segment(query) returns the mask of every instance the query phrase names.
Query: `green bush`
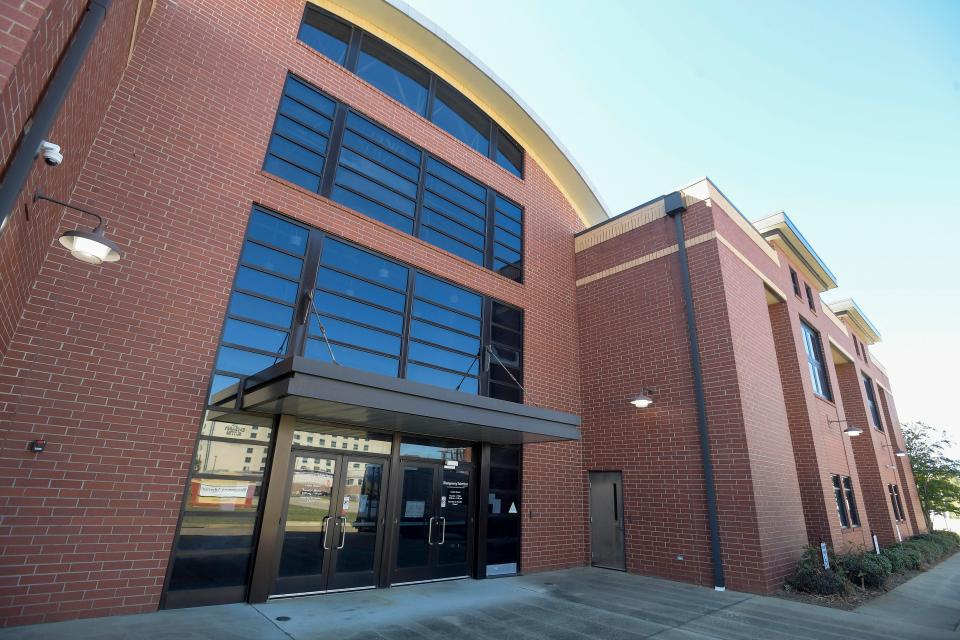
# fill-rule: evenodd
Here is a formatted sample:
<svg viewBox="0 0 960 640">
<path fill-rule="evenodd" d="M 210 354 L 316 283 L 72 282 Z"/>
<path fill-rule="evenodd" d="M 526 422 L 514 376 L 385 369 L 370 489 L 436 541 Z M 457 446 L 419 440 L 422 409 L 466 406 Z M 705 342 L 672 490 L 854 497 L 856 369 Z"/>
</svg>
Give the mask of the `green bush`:
<svg viewBox="0 0 960 640">
<path fill-rule="evenodd" d="M 923 563 L 928 564 L 932 563 L 939 559 L 943 554 L 942 547 L 927 539 L 916 537 L 903 541 L 902 546 L 909 548 L 914 549 L 921 554 Z"/>
<path fill-rule="evenodd" d="M 901 545 L 895 545 L 882 550 L 881 554 L 890 562 L 892 573 L 903 573 L 907 568 L 907 563 L 906 552 Z"/>
<path fill-rule="evenodd" d="M 902 544 L 896 546 L 902 554 L 904 562 L 904 568 L 907 570 L 917 570 L 921 569 L 924 563 L 924 555 L 915 547 Z"/>
<path fill-rule="evenodd" d="M 806 546 L 802 556 L 793 575 L 788 579 L 787 584 L 798 591 L 822 595 L 828 595 L 844 593 L 848 588 L 843 572 L 832 569 L 824 569 L 820 549 L 813 546 Z M 830 557 L 831 567 L 838 567 L 836 557 Z"/>
<path fill-rule="evenodd" d="M 881 588 L 891 573 L 891 563 L 884 555 L 880 555 L 870 552 L 862 552 L 841 556 L 840 561 L 844 571 L 853 584 L 857 585 L 861 584 L 870 588 Z"/>
</svg>

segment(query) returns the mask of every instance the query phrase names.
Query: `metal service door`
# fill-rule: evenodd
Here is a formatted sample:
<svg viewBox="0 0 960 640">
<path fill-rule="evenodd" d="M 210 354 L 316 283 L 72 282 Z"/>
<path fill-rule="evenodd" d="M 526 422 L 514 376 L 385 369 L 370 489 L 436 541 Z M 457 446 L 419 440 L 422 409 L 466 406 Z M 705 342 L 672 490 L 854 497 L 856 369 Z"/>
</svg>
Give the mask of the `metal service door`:
<svg viewBox="0 0 960 640">
<path fill-rule="evenodd" d="M 622 472 L 589 472 L 590 489 L 591 562 L 593 566 L 621 570 L 625 570 L 623 510 Z"/>
</svg>

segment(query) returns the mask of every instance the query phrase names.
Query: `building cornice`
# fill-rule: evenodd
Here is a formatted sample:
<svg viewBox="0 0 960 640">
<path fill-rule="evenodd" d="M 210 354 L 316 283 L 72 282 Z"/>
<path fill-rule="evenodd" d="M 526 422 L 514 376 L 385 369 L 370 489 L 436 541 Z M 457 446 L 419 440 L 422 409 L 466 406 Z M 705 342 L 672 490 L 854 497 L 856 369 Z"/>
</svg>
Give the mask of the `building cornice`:
<svg viewBox="0 0 960 640">
<path fill-rule="evenodd" d="M 782 211 L 757 221 L 753 225 L 760 234 L 768 241 L 786 254 L 812 284 L 821 292 L 833 289 L 838 286 L 834 275 L 790 219 L 785 212 Z"/>
<path fill-rule="evenodd" d="M 848 298 L 828 304 L 829 309 L 839 318 L 846 321 L 852 330 L 854 330 L 862 342 L 868 345 L 874 345 L 882 339 L 877 329 L 852 298 Z"/>
</svg>

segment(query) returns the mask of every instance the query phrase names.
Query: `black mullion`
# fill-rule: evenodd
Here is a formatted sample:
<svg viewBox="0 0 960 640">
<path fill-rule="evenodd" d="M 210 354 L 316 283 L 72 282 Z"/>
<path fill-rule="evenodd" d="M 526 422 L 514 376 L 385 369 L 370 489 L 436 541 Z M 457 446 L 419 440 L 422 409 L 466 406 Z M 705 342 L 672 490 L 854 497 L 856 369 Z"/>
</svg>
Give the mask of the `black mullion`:
<svg viewBox="0 0 960 640">
<path fill-rule="evenodd" d="M 498 229 L 516 238 L 521 241 L 521 246 L 523 241 L 522 235 L 515 232 L 510 229 L 503 226 L 499 224 L 495 221 L 494 226 Z M 495 217 L 497 213 L 503 213 L 495 210 Z"/>
<path fill-rule="evenodd" d="M 292 309 L 296 304 L 292 304 L 288 301 L 282 300 L 278 298 L 274 298 L 265 294 L 248 289 L 238 287 L 234 287 L 231 292 L 237 292 L 270 302 L 282 305 Z"/>
<path fill-rule="evenodd" d="M 479 374 L 473 374 L 466 370 L 464 371 L 453 370 L 433 363 L 417 360 L 409 360 L 409 363 L 414 364 L 428 368 L 457 375 L 461 375 L 467 378 L 479 379 Z"/>
<path fill-rule="evenodd" d="M 283 248 L 270 244 L 265 240 L 250 236 L 245 238 L 245 243 L 250 242 L 290 256 L 298 259 L 303 260 L 304 256 Z M 307 228 L 300 226 L 300 228 L 308 232 L 309 232 L 309 228 Z M 282 218 L 285 222 L 289 222 L 287 218 Z M 267 215 L 274 215 L 272 212 Z M 263 210 L 265 214 L 268 211 Z M 289 280 L 289 276 L 286 276 Z"/>
<path fill-rule="evenodd" d="M 290 333 L 290 327 L 269 323 L 255 319 L 242 316 L 232 313 L 228 313 L 226 318 L 258 325 L 275 330 L 282 331 L 286 333 Z"/>
<path fill-rule="evenodd" d="M 400 154 L 384 146 L 364 133 L 348 125 L 345 125 L 345 130 L 359 137 L 389 154 L 410 165 L 418 165 Z M 394 133 L 385 127 L 374 121 L 370 120 L 360 113 L 348 108 L 348 112 L 353 113 L 377 128 L 382 129 L 397 138 L 416 149 L 420 153 L 421 157 L 426 153 L 423 149 L 404 138 L 404 137 Z M 367 158 L 367 156 L 357 149 L 344 142 L 342 146 Z M 407 179 L 411 180 L 405 176 L 402 176 Z"/>
<path fill-rule="evenodd" d="M 454 189 L 455 190 L 476 201 L 481 202 L 481 199 L 459 187 L 442 176 L 428 170 L 428 174 Z M 443 165 L 455 173 L 462 174 L 464 179 L 474 183 L 488 193 L 491 189 L 485 185 L 474 180 L 457 169 L 451 166 L 434 156 L 429 157 L 439 164 Z"/>
<path fill-rule="evenodd" d="M 487 202 L 487 210 L 486 239 L 485 237 L 486 244 L 484 248 L 484 264 L 488 269 L 493 269 L 494 265 L 493 259 L 494 255 L 493 244 L 495 239 L 496 217 L 496 194 L 492 189 L 488 189 Z"/>
<path fill-rule="evenodd" d="M 253 353 L 267 357 L 284 359 L 285 355 L 278 352 L 268 352 L 265 350 L 249 347 L 230 342 L 221 342 L 220 346 L 232 348 Z M 218 371 L 229 373 L 229 375 L 238 375 L 234 372 L 230 372 L 228 370 L 217 368 Z M 247 376 L 251 374 L 239 374 L 240 375 Z"/>
<path fill-rule="evenodd" d="M 377 350 L 372 348 L 357 344 L 334 339 L 329 339 L 330 344 L 356 350 L 396 360 L 400 357 L 398 355 Z M 311 339 L 323 341 L 321 338 L 310 336 Z"/>
<path fill-rule="evenodd" d="M 477 250 L 484 254 L 485 249 L 483 247 L 479 247 L 452 235 L 448 232 L 424 222 L 424 226 L 458 243 Z M 447 251 L 451 250 L 439 247 Z"/>
<path fill-rule="evenodd" d="M 482 310 L 480 315 L 475 315 L 448 306 L 442 303 L 436 302 L 418 295 L 413 295 L 416 299 L 448 311 L 470 318 L 479 320 L 482 319 Z M 435 277 L 431 274 L 424 274 L 430 277 Z M 438 324 L 429 320 L 425 320 L 434 324 Z M 454 329 L 459 332 L 464 333 L 462 330 Z M 447 281 L 440 279 L 443 282 L 447 283 Z M 474 293 L 468 289 L 467 292 Z M 471 335 L 470 333 L 465 335 Z"/>
<path fill-rule="evenodd" d="M 464 213 L 484 222 L 486 227 L 486 214 L 482 216 L 469 210 L 460 204 L 453 201 L 430 187 L 425 185 L 425 191 L 464 212 Z M 480 203 L 481 201 L 468 194 L 464 194 Z M 433 211 L 437 209 L 427 206 Z M 484 204 L 484 209 L 486 213 L 486 204 Z M 432 176 L 439 179 L 441 179 L 436 176 Z"/>
<path fill-rule="evenodd" d="M 432 347 L 458 355 L 469 357 L 476 357 L 477 354 L 473 353 L 465 352 L 455 348 L 446 346 L 423 339 L 424 338 L 411 337 L 411 341 L 426 345 Z"/>
<path fill-rule="evenodd" d="M 372 330 L 392 336 L 402 338 L 402 331 L 400 333 L 388 330 L 353 319 L 348 318 L 332 313 L 326 313 L 321 308 L 320 314 L 331 319 L 345 322 L 352 325 Z M 317 334 L 310 333 L 308 329 L 308 334 L 312 337 L 318 337 Z M 398 311 L 396 315 L 400 315 Z"/>
<path fill-rule="evenodd" d="M 356 75 L 356 68 L 358 63 L 359 55 L 363 33 L 363 30 L 351 24 L 351 34 L 343 66 Z"/>
<path fill-rule="evenodd" d="M 186 550 L 176 549 L 177 558 L 206 557 L 210 556 L 217 557 L 235 555 L 251 555 L 253 551 L 253 547 L 244 547 L 246 548 L 216 549 L 200 549 Z"/>
<path fill-rule="evenodd" d="M 429 75 L 429 83 L 425 118 L 432 122 L 432 115 L 437 87 L 437 78 L 436 74 L 428 71 Z"/>
<path fill-rule="evenodd" d="M 276 132 L 271 136 L 271 142 L 276 137 L 284 140 L 308 152 L 319 156 L 326 160 L 326 152 L 319 151 L 305 145 L 301 142 Z M 275 157 L 304 170 L 315 175 L 319 176 L 315 170 L 307 168 L 297 162 L 292 161 L 282 156 L 275 152 L 268 152 L 267 155 Z"/>
<path fill-rule="evenodd" d="M 406 379 L 407 362 L 410 337 L 410 329 L 412 322 L 412 308 L 414 297 L 414 285 L 417 272 L 415 269 L 408 269 L 407 288 L 404 309 L 401 340 L 400 361 L 398 369 L 398 377 L 402 379 Z M 421 177 L 419 186 L 422 188 L 423 180 L 423 173 L 421 170 Z M 423 167 L 425 154 L 422 154 L 421 161 L 421 168 Z M 417 216 L 417 226 L 419 221 L 419 216 Z"/>
<path fill-rule="evenodd" d="M 343 142 L 340 148 L 346 149 L 356 154 L 366 160 L 386 170 L 402 179 L 412 183 L 417 181 L 415 181 L 376 159 L 369 156 L 363 152 L 351 146 L 347 143 Z M 408 164 L 412 164 L 408 160 L 385 148 L 373 141 L 369 141 L 374 145 L 395 157 Z M 348 128 L 350 132 L 361 137 L 367 138 L 358 132 Z M 388 188 L 388 185 L 382 185 Z M 383 184 L 378 181 L 379 184 Z"/>
<path fill-rule="evenodd" d="M 496 164 L 496 153 L 498 146 L 499 128 L 491 117 L 485 113 L 484 114 L 488 121 L 488 150 L 487 157 L 494 161 Z M 473 103 L 469 99 L 467 101 Z"/>
<path fill-rule="evenodd" d="M 412 197 L 403 193 L 379 180 L 371 175 L 362 173 L 358 170 L 343 164 L 344 169 L 374 183 L 379 186 L 392 192 L 405 199 L 415 202 L 416 194 Z M 368 194 L 359 194 L 367 199 L 383 205 L 395 210 L 394 208 Z M 403 179 L 409 182 L 414 182 L 407 177 L 396 174 Z M 337 184 L 341 187 L 356 192 L 348 186 Z M 367 159 L 364 155 L 358 154 Z M 409 217 L 407 214 L 402 214 Z"/>
<path fill-rule="evenodd" d="M 397 193 L 402 197 L 415 203 L 414 216 L 400 211 L 394 207 L 379 200 L 366 193 L 362 193 L 356 189 L 344 184 L 335 183 L 330 187 L 335 186 L 355 194 L 366 200 L 390 210 L 398 215 L 408 219 L 415 220 L 416 208 L 416 203 L 408 196 Z M 354 173 L 358 173 L 348 167 L 343 167 L 348 171 Z M 357 174 L 366 179 L 370 179 L 361 174 Z M 370 181 L 376 182 L 374 179 Z"/>
<path fill-rule="evenodd" d="M 334 176 L 339 162 L 340 148 L 342 143 L 343 133 L 348 108 L 338 100 L 336 104 L 324 169 L 318 193 L 325 197 L 329 197 L 334 181 Z"/>
<path fill-rule="evenodd" d="M 318 266 L 322 268 L 331 270 L 343 275 L 354 278 L 373 285 L 395 292 L 404 294 L 406 293 L 405 289 L 396 288 L 390 285 L 377 282 L 370 279 L 362 275 L 347 271 L 342 268 L 332 265 L 322 263 Z M 344 241 L 343 243 L 360 248 L 360 246 Z M 402 264 L 399 266 L 407 266 Z M 322 288 L 318 286 L 315 288 Z"/>
<path fill-rule="evenodd" d="M 465 210 L 463 211 L 473 219 L 480 221 L 483 226 L 483 230 L 479 230 L 469 225 L 447 213 L 442 211 L 435 207 L 424 203 L 423 208 L 454 222 L 459 225 L 478 235 L 485 236 L 486 234 L 486 222 L 483 218 Z M 437 195 L 431 191 L 427 190 L 430 194 Z M 458 210 L 462 210 L 462 207 L 457 206 Z M 438 195 L 437 197 L 442 197 Z"/>
<path fill-rule="evenodd" d="M 491 336 L 492 306 L 493 302 L 491 298 L 484 296 L 483 300 L 481 326 L 481 347 L 480 364 L 481 362 L 478 390 L 479 395 L 490 397 L 490 363 L 487 354 L 487 349 L 490 344 Z"/>
<path fill-rule="evenodd" d="M 315 290 L 334 295 L 351 301 L 355 301 L 364 305 L 389 312 L 400 316 L 402 312 L 373 302 L 369 302 L 360 298 L 322 287 L 317 286 Z M 325 311 L 318 307 L 318 310 L 325 315 L 340 317 L 332 313 L 323 313 Z M 358 322 L 351 319 L 350 321 L 356 324 Z"/>
<path fill-rule="evenodd" d="M 190 515 L 194 515 L 213 516 L 217 518 L 222 518 L 227 520 L 232 519 L 240 521 L 245 520 L 256 520 L 258 516 L 256 511 L 245 511 L 241 512 L 235 511 L 215 511 L 195 510 L 189 509 L 185 509 L 185 514 Z"/>
<path fill-rule="evenodd" d="M 294 278 L 286 274 L 274 271 L 266 267 L 246 262 L 241 260 L 239 265 L 265 274 L 275 276 L 293 283 L 299 283 L 299 278 Z M 241 250 L 241 257 L 242 255 L 242 248 Z M 298 258 L 302 260 L 299 256 Z"/>
<path fill-rule="evenodd" d="M 296 116 L 281 112 L 282 106 L 278 110 L 278 117 L 283 117 L 294 122 L 299 125 L 324 138 L 329 139 L 329 131 L 326 132 L 316 129 L 316 127 L 302 120 Z M 310 107 L 302 102 L 295 99 L 291 95 L 284 94 L 283 98 L 288 98 L 315 113 L 319 116 L 329 121 L 332 129 L 332 118 Z M 305 147 L 302 142 L 296 141 L 274 129 L 273 135 L 277 135 Z"/>
</svg>

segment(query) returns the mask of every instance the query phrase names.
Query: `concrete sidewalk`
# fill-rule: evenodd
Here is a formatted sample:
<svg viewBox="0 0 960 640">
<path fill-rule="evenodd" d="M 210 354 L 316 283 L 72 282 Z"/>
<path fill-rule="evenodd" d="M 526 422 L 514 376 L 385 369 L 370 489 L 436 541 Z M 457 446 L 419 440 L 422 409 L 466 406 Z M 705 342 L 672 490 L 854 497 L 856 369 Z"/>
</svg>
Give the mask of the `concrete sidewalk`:
<svg viewBox="0 0 960 640">
<path fill-rule="evenodd" d="M 960 579 L 960 556 L 888 594 L 904 612 L 881 616 L 869 611 L 848 612 L 780 599 L 728 591 L 719 593 L 707 588 L 600 569 L 583 568 L 520 577 L 478 581 L 466 580 L 276 601 L 262 605 L 227 605 L 24 627 L 0 631 L 0 640 L 221 640 L 313 640 L 322 638 L 398 640 L 414 638 L 464 640 L 489 638 L 539 640 L 627 639 L 688 640 L 781 640 L 795 639 L 922 640 L 957 639 L 949 625 L 950 593 Z M 937 625 L 926 624 L 929 613 L 911 603 L 928 587 L 937 591 Z M 930 586 L 909 587 L 928 575 Z M 896 593 L 905 587 L 906 596 Z"/>
<path fill-rule="evenodd" d="M 859 607 L 856 612 L 878 619 L 891 620 L 909 620 L 919 626 L 945 631 L 958 632 L 960 628 L 960 552 L 930 570 L 921 574 L 887 593 L 872 600 Z"/>
</svg>

